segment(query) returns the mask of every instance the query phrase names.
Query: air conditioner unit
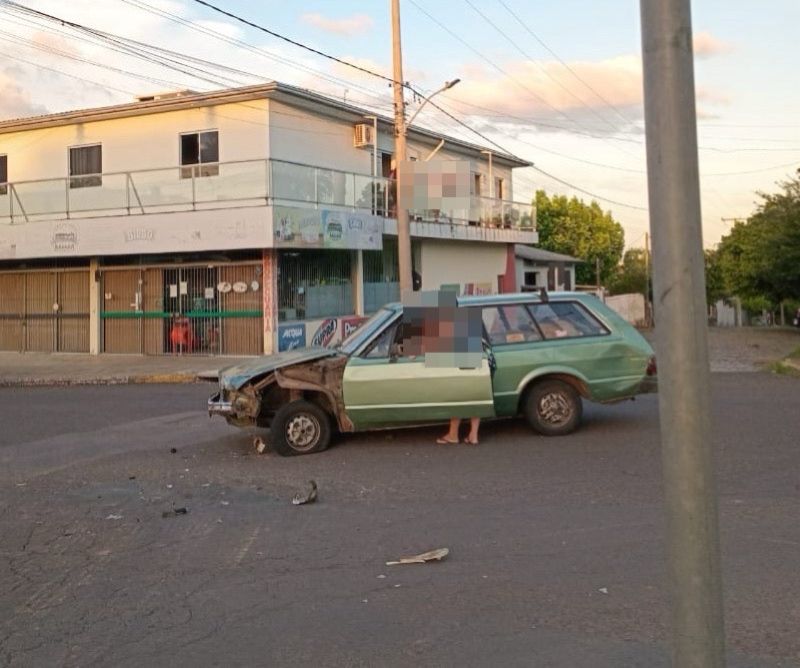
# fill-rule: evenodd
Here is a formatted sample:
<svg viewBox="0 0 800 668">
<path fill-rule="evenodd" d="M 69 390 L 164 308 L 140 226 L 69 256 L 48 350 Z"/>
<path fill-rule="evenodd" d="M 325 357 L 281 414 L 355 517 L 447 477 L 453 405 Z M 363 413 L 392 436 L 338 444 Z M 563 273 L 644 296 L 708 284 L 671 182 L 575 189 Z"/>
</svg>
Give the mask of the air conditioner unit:
<svg viewBox="0 0 800 668">
<path fill-rule="evenodd" d="M 354 145 L 356 148 L 360 148 L 368 146 L 373 146 L 375 142 L 374 133 L 374 127 L 369 124 L 356 124 L 354 127 Z"/>
</svg>

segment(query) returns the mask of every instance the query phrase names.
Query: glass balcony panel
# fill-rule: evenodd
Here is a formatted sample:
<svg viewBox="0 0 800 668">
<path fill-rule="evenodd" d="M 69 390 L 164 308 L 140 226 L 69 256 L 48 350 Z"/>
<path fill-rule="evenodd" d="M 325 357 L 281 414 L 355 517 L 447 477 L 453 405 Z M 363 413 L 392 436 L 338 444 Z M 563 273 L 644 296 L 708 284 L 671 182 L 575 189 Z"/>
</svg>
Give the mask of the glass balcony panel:
<svg viewBox="0 0 800 668">
<path fill-rule="evenodd" d="M 15 200 L 13 205 L 15 218 L 25 219 L 23 213 L 28 216 L 37 216 L 55 214 L 62 214 L 66 217 L 67 203 L 67 182 L 65 178 L 39 181 L 19 182 L 14 184 Z"/>
<path fill-rule="evenodd" d="M 204 175 L 195 177 L 195 194 L 197 202 L 207 202 L 260 199 L 267 198 L 267 162 L 263 160 L 215 164 L 216 173 L 210 173 L 208 169 L 209 165 L 200 166 L 199 173 Z"/>
<path fill-rule="evenodd" d="M 277 200 L 286 200 L 296 202 L 305 202 L 312 203 L 316 202 L 315 183 L 315 168 L 297 164 L 278 161 L 272 161 L 272 197 Z"/>
<path fill-rule="evenodd" d="M 175 167 L 166 169 L 131 172 L 128 186 L 130 190 L 130 202 L 131 212 L 145 210 L 149 208 L 192 204 L 192 179 L 182 178 L 181 168 Z"/>
<path fill-rule="evenodd" d="M 125 209 L 127 205 L 127 174 L 105 174 L 101 176 L 87 177 L 70 177 L 70 184 L 74 186 L 78 179 L 93 178 L 91 182 L 98 185 L 81 185 L 81 187 L 71 187 L 68 189 L 70 213 L 95 212 L 101 213 L 103 211 Z"/>
</svg>

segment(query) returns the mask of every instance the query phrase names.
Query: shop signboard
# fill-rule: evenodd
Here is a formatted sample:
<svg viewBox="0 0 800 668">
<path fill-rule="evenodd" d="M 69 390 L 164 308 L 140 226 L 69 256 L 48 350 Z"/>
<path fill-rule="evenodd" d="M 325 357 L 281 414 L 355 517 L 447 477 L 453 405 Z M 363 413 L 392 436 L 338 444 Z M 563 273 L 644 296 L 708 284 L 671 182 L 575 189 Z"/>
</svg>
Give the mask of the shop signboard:
<svg viewBox="0 0 800 668">
<path fill-rule="evenodd" d="M 279 351 L 285 351 L 305 347 L 306 343 L 306 327 L 305 323 L 294 323 L 279 325 L 278 339 Z"/>
<path fill-rule="evenodd" d="M 333 342 L 338 330 L 338 318 L 329 318 L 320 322 L 311 340 L 310 347 L 322 346 L 327 346 Z"/>
<path fill-rule="evenodd" d="M 342 339 L 346 339 L 348 337 L 362 325 L 368 318 L 356 316 L 354 317 L 350 317 L 342 318 L 341 323 L 341 335 Z"/>
<path fill-rule="evenodd" d="M 382 250 L 383 218 L 371 214 L 353 211 L 274 206 L 274 246 L 282 248 L 328 248 L 378 250 Z"/>
</svg>

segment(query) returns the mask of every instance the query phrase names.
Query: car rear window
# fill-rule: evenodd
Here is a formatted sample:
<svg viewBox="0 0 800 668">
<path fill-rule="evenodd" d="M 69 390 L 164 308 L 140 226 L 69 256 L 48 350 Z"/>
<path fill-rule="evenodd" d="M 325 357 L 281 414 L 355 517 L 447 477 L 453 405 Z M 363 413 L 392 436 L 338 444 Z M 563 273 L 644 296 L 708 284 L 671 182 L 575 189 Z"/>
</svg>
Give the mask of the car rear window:
<svg viewBox="0 0 800 668">
<path fill-rule="evenodd" d="M 569 338 L 591 336 L 599 336 L 608 334 L 607 329 L 592 315 L 582 306 L 574 302 L 549 302 L 528 305 L 545 339 Z"/>
<path fill-rule="evenodd" d="M 505 305 L 484 308 L 482 312 L 484 327 L 491 344 L 517 343 L 541 340 L 541 336 L 530 314 L 524 305 Z"/>
</svg>

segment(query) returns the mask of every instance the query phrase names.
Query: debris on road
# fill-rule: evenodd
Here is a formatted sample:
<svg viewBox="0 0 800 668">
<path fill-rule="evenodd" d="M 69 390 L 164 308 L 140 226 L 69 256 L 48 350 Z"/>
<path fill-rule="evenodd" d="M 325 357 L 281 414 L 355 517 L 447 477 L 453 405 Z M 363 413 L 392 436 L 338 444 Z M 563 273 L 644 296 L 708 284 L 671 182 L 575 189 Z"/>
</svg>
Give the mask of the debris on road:
<svg viewBox="0 0 800 668">
<path fill-rule="evenodd" d="M 605 587 L 603 587 L 598 589 L 599 592 L 607 595 L 608 593 L 608 589 Z"/>
<path fill-rule="evenodd" d="M 414 564 L 425 563 L 431 561 L 440 561 L 446 557 L 449 553 L 449 548 L 441 548 L 408 557 L 402 557 L 394 561 L 387 561 L 386 564 L 388 566 L 406 564 Z"/>
<path fill-rule="evenodd" d="M 253 438 L 253 445 L 258 454 L 262 454 L 266 451 L 267 445 L 265 441 L 260 437 L 257 436 Z"/>
<path fill-rule="evenodd" d="M 310 489 L 307 493 L 299 492 L 297 493 L 292 500 L 292 505 L 302 505 L 316 502 L 317 496 L 317 483 L 313 480 L 309 480 Z"/>
<path fill-rule="evenodd" d="M 170 450 L 171 454 L 175 454 L 177 453 L 177 449 L 175 447 L 171 447 Z"/>
<path fill-rule="evenodd" d="M 119 514 L 110 514 L 105 518 L 108 520 L 117 520 L 122 519 L 123 516 Z"/>
<path fill-rule="evenodd" d="M 188 509 L 185 507 L 179 507 L 171 510 L 162 512 L 162 518 L 166 518 L 181 515 L 185 515 L 188 513 Z"/>
</svg>

